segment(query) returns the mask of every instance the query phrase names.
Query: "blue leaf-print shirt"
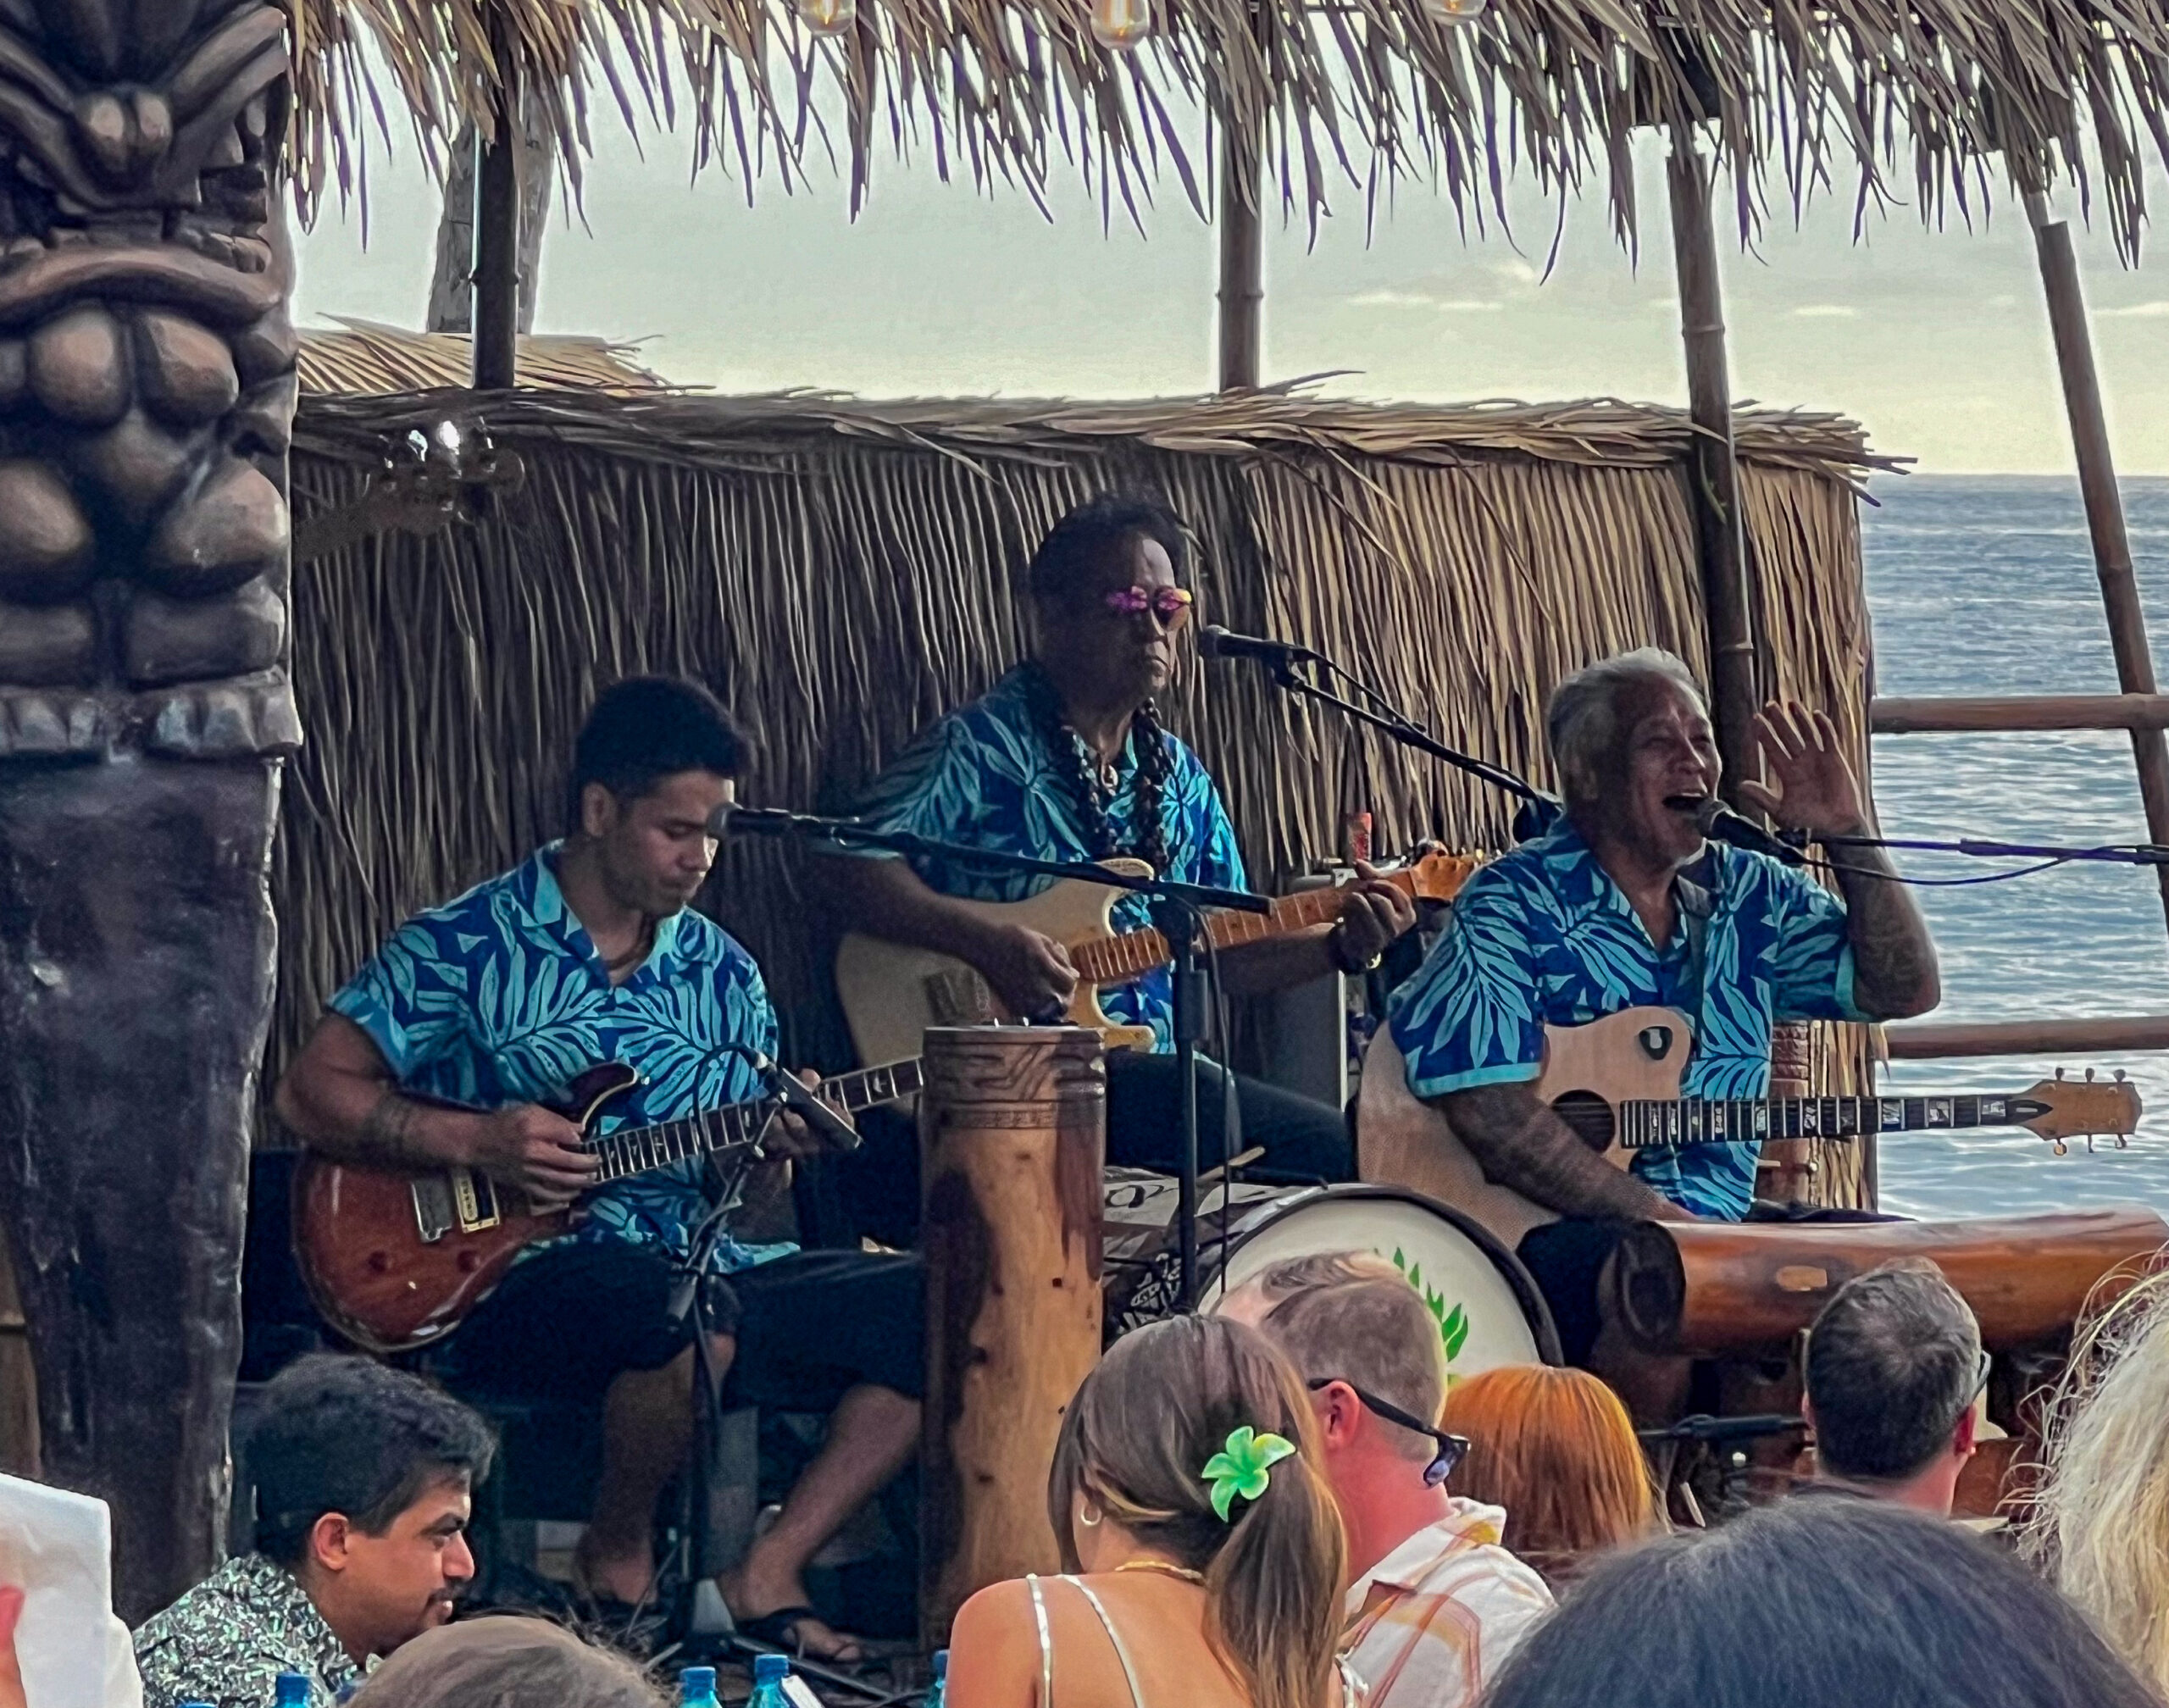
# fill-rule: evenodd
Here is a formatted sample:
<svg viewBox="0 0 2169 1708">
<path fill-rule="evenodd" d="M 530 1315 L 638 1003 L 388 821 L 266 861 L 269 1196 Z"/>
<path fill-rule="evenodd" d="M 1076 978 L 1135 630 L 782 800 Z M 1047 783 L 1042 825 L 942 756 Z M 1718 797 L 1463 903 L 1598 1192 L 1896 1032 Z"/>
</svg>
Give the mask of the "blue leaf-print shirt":
<svg viewBox="0 0 2169 1708">
<path fill-rule="evenodd" d="M 1394 995 L 1389 1020 L 1414 1093 L 1427 1099 L 1474 1086 L 1538 1078 L 1546 1026 L 1578 1026 L 1638 1005 L 1671 1006 L 1688 1017 L 1695 1037 L 1683 1087 L 1685 1095 L 1723 1099 L 1766 1095 L 1772 1023 L 1782 1019 L 1867 1019 L 1853 1004 L 1853 963 L 1843 906 L 1800 873 L 1763 855 L 1712 843 L 1698 884 L 1681 884 L 1682 922 L 1665 951 L 1657 951 L 1628 901 L 1568 819 L 1479 871 L 1456 897 L 1450 923 L 1415 976 Z M 1738 1221 L 1750 1206 L 1759 1145 L 1746 1141 L 1643 1151 L 1633 1161 L 1636 1176 L 1676 1203 L 1700 1215 Z M 1690 931 L 1689 912 L 1706 917 Z"/>
<path fill-rule="evenodd" d="M 857 802 L 857 816 L 874 828 L 1050 860 L 1086 861 L 1096 857 L 1065 773 L 1057 770 L 1033 718 L 1021 668 L 1011 670 L 987 695 L 924 730 Z M 1249 887 L 1234 831 L 1212 780 L 1195 753 L 1172 735 L 1165 735 L 1173 762 L 1161 808 L 1169 868 L 1161 874 L 1173 880 L 1235 890 Z M 1054 879 L 996 873 L 957 862 L 914 859 L 914 873 L 937 893 L 978 900 L 1014 901 L 1038 893 Z M 1151 1028 L 1160 1053 L 1172 1049 L 1172 1000 L 1168 972 L 1162 967 L 1136 983 L 1102 992 L 1102 1006 L 1112 1019 Z M 1107 816 L 1118 847 L 1126 852 L 1135 847 L 1135 733 L 1118 766 L 1118 787 Z M 1118 901 L 1112 918 L 1118 931 L 1150 928 L 1150 904 L 1133 894 Z"/>
<path fill-rule="evenodd" d="M 611 1106 L 602 1131 L 676 1119 L 761 1095 L 759 1074 L 735 1045 L 771 1057 L 777 1048 L 776 1019 L 755 962 L 719 925 L 691 908 L 658 921 L 650 956 L 624 984 L 613 985 L 605 963 L 560 890 L 555 873 L 560 844 L 548 845 L 520 866 L 406 923 L 328 1005 L 369 1034 L 402 1086 L 485 1108 L 549 1099 L 589 1067 L 616 1060 L 636 1068 L 643 1081 Z M 707 1209 L 699 1162 L 689 1162 L 609 1183 L 589 1196 L 575 1239 L 657 1245 L 682 1259 Z M 717 1245 L 713 1267 L 735 1270 L 795 1248 L 743 1246 L 726 1238 Z"/>
</svg>

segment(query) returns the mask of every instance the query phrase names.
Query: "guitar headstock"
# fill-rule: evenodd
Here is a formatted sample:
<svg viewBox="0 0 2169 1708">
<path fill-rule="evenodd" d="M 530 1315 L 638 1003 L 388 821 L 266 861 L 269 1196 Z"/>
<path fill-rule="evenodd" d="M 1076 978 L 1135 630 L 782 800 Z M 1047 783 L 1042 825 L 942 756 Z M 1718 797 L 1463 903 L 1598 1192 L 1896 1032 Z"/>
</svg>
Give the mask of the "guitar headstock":
<svg viewBox="0 0 2169 1708">
<path fill-rule="evenodd" d="M 2137 1089 L 2120 1072 L 2111 1079 L 2101 1080 L 2089 1068 L 2083 1080 L 2066 1079 L 2060 1071 L 2057 1078 L 2039 1081 L 2016 1101 L 2044 1106 L 2041 1111 L 2018 1123 L 2055 1145 L 2058 1155 L 2064 1154 L 2068 1139 L 2114 1137 L 2121 1149 L 2124 1140 L 2136 1131 L 2144 1107 Z"/>
<path fill-rule="evenodd" d="M 1410 863 L 1406 869 L 1411 881 L 1412 893 L 1417 899 L 1442 901 L 1451 901 L 1483 862 L 1480 856 L 1451 854 L 1440 851 L 1426 853 Z"/>
</svg>

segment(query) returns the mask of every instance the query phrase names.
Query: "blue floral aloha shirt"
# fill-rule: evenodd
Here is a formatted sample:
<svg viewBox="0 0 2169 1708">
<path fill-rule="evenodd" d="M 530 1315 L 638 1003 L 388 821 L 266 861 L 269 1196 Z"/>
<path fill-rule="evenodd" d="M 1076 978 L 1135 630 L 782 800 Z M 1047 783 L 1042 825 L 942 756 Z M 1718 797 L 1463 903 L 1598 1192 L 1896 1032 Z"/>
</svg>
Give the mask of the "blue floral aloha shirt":
<svg viewBox="0 0 2169 1708">
<path fill-rule="evenodd" d="M 1722 1099 L 1766 1095 L 1773 1022 L 1784 1019 L 1866 1020 L 1853 1001 L 1853 964 L 1843 905 L 1800 873 L 1763 855 L 1713 842 L 1699 884 L 1681 883 L 1682 924 L 1662 952 L 1569 819 L 1478 871 L 1457 896 L 1449 924 L 1417 973 L 1394 995 L 1389 1020 L 1414 1093 L 1427 1099 L 1480 1085 L 1538 1078 L 1546 1026 L 1578 1026 L 1638 1005 L 1670 1006 L 1688 1018 L 1695 1037 L 1683 1087 L 1685 1095 Z M 1750 1206 L 1759 1144 L 1732 1142 L 1642 1151 L 1633 1161 L 1636 1176 L 1676 1203 L 1700 1215 L 1739 1220 Z"/>
<path fill-rule="evenodd" d="M 756 962 L 718 924 L 690 908 L 658 921 L 650 956 L 624 984 L 613 985 L 603 959 L 560 890 L 554 871 L 562 844 L 550 844 L 519 866 L 407 923 L 328 1005 L 369 1034 L 402 1087 L 484 1108 L 550 1099 L 589 1067 L 619 1060 L 636 1068 L 643 1079 L 603 1117 L 602 1131 L 676 1119 L 761 1095 L 756 1068 L 735 1046 L 774 1056 L 778 1025 Z M 691 1161 L 609 1183 L 587 1197 L 575 1239 L 659 1246 L 682 1259 L 707 1209 L 699 1162 Z M 726 1272 L 790 1252 L 794 1246 L 742 1246 L 727 1238 L 718 1243 L 713 1267 Z"/>
<path fill-rule="evenodd" d="M 1096 857 L 1066 771 L 1059 770 L 1035 724 L 1019 666 L 978 701 L 944 718 L 923 732 L 856 803 L 857 815 L 870 827 L 1050 860 L 1088 861 Z M 1234 833 L 1212 778 L 1195 753 L 1173 735 L 1166 735 L 1173 768 L 1162 795 L 1162 818 L 1169 866 L 1161 875 L 1177 881 L 1234 890 L 1249 887 Z M 1023 874 L 1001 873 L 957 862 L 913 859 L 913 872 L 938 894 L 1007 902 L 1035 895 L 1054 880 Z M 1168 971 L 1162 967 L 1135 983 L 1102 992 L 1102 1006 L 1112 1019 L 1152 1029 L 1158 1053 L 1172 1049 L 1172 996 Z M 1107 815 L 1118 848 L 1126 852 L 1136 846 L 1135 733 L 1117 768 L 1118 786 Z M 1150 904 L 1132 894 L 1118 900 L 1112 918 L 1118 931 L 1150 928 Z"/>
</svg>

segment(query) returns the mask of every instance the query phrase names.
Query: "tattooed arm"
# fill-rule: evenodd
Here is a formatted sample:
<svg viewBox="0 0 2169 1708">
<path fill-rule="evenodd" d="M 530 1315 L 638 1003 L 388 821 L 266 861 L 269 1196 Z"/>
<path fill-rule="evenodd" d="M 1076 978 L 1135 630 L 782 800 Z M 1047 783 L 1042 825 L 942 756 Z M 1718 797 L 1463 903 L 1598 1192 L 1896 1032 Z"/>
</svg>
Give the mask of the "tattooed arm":
<svg viewBox="0 0 2169 1708">
<path fill-rule="evenodd" d="M 1449 1094 L 1434 1101 L 1489 1179 L 1563 1216 L 1676 1221 L 1695 1219 L 1639 1180 L 1595 1155 L 1523 1082 L 1482 1085 Z"/>
<path fill-rule="evenodd" d="M 534 1105 L 516 1105 L 486 1114 L 432 1106 L 400 1095 L 387 1062 L 367 1031 L 340 1014 L 329 1013 L 282 1079 L 274 1101 L 280 1120 L 312 1150 L 335 1161 L 407 1170 L 457 1166 L 478 1168 L 526 1193 L 535 1209 L 551 1209 L 568 1204 L 591 1183 L 597 1160 L 581 1147 L 580 1130 L 563 1117 Z"/>
</svg>

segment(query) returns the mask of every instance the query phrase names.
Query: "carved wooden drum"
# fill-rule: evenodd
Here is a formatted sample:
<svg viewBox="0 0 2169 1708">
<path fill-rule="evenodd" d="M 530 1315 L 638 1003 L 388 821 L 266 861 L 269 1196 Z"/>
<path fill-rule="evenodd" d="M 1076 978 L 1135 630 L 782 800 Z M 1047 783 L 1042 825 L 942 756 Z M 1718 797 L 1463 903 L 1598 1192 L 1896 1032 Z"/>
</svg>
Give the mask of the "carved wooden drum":
<svg viewBox="0 0 2169 1708">
<path fill-rule="evenodd" d="M 1420 1293 L 1440 1325 L 1451 1378 L 1465 1378 L 1504 1364 L 1562 1361 L 1555 1325 L 1534 1281 L 1512 1252 L 1475 1221 L 1443 1205 L 1396 1188 L 1365 1184 L 1292 1189 L 1237 1185 L 1226 1202 L 1218 1190 L 1205 1195 L 1199 1227 L 1200 1306 L 1208 1312 L 1271 1264 L 1290 1258 L 1342 1251 L 1371 1251 L 1395 1263 Z M 1108 1339 L 1174 1313 L 1179 1279 L 1174 1223 L 1178 1184 L 1169 1176 L 1112 1169 L 1106 1179 L 1104 1278 Z"/>
</svg>

